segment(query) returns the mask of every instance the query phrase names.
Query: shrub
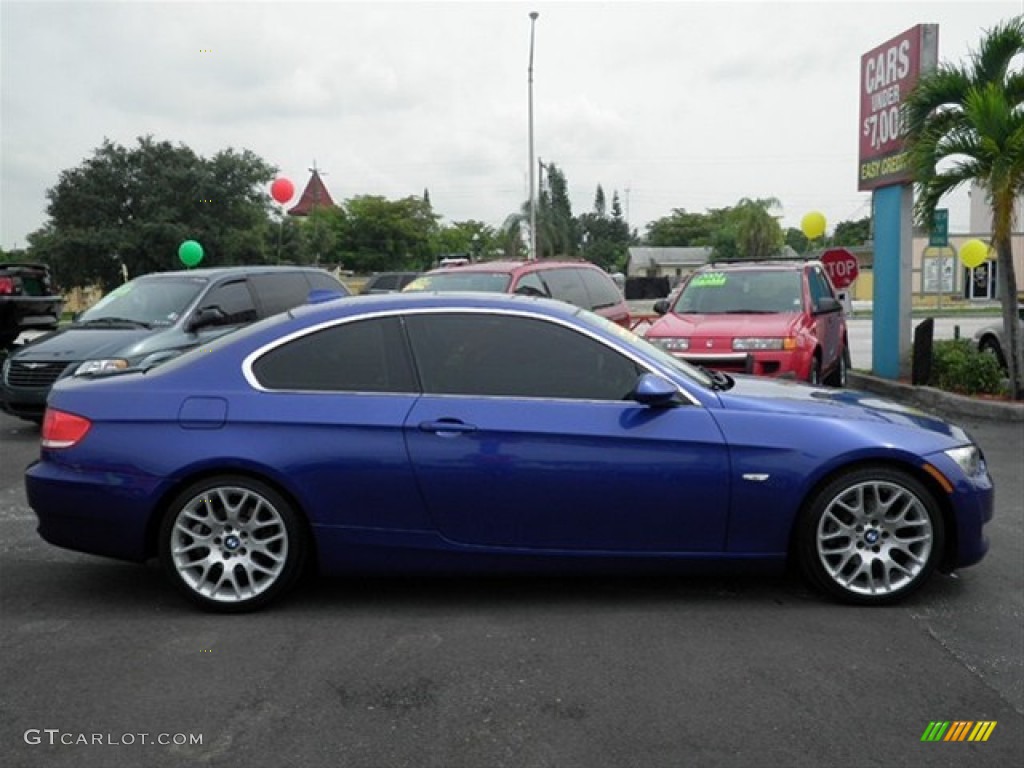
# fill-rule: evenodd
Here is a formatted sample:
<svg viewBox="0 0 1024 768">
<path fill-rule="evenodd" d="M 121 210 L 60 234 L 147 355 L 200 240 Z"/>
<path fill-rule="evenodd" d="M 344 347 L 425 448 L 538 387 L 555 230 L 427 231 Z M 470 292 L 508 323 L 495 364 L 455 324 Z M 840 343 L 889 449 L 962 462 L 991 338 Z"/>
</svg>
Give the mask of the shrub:
<svg viewBox="0 0 1024 768">
<path fill-rule="evenodd" d="M 981 352 L 967 339 L 936 341 L 933 346 L 932 379 L 935 386 L 945 390 L 966 394 L 1001 394 L 1003 390 L 1003 373 L 994 355 Z"/>
</svg>

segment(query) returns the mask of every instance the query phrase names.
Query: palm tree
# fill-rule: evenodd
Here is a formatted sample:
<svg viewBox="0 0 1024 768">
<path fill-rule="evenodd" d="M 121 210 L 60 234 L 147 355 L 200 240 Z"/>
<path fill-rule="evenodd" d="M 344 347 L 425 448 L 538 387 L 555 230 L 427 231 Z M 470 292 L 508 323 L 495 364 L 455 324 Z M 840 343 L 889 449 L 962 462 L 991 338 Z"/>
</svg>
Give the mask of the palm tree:
<svg viewBox="0 0 1024 768">
<path fill-rule="evenodd" d="M 976 182 L 985 192 L 992 211 L 992 236 L 997 259 L 1011 394 L 1016 400 L 1024 398 L 1021 340 L 1018 312 L 1017 287 L 1011 248 L 1015 203 L 1024 190 L 1024 72 L 1011 70 L 1011 63 L 1024 53 L 1024 16 L 1017 16 L 986 32 L 977 51 L 971 53 L 968 67 L 944 64 L 923 75 L 904 103 L 908 157 L 917 188 L 916 214 L 920 224 L 928 226 L 942 197 L 962 184 Z"/>
</svg>

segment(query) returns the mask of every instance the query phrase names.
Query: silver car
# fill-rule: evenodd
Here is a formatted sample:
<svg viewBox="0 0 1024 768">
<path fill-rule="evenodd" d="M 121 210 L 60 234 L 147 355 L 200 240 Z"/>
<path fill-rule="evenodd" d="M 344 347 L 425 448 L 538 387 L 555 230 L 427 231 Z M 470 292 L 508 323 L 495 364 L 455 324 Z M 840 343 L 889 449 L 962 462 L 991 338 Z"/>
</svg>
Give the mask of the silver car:
<svg viewBox="0 0 1024 768">
<path fill-rule="evenodd" d="M 1007 343 L 1005 337 L 1003 324 L 1001 321 L 981 328 L 975 333 L 974 339 L 979 350 L 983 352 L 988 352 L 994 355 L 1002 368 L 1007 370 L 1007 359 L 1006 355 Z M 1024 334 L 1024 307 L 1018 307 L 1018 321 L 1020 325 L 1022 334 Z"/>
</svg>

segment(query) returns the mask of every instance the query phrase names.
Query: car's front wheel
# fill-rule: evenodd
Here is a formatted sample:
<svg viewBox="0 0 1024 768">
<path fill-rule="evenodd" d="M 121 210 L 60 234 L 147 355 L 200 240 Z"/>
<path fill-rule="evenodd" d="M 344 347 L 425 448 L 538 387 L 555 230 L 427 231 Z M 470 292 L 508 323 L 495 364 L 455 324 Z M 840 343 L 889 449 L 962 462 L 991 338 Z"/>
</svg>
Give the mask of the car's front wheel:
<svg viewBox="0 0 1024 768">
<path fill-rule="evenodd" d="M 1007 367 L 1007 363 L 1004 357 L 999 343 L 997 339 L 991 336 L 985 336 L 979 344 L 979 351 L 993 355 L 1001 368 L 1005 370 Z"/>
<path fill-rule="evenodd" d="M 223 612 L 241 612 L 261 607 L 285 592 L 301 573 L 306 556 L 307 544 L 303 527 L 294 506 L 267 484 L 248 477 L 226 475 L 202 480 L 185 489 L 170 504 L 161 528 L 159 541 L 161 561 L 173 582 L 190 599 L 205 609 Z"/>
<path fill-rule="evenodd" d="M 826 383 L 830 386 L 841 388 L 846 388 L 848 381 L 848 373 L 850 365 L 850 353 L 848 347 L 844 347 L 842 351 L 831 374 L 830 374 Z"/>
<path fill-rule="evenodd" d="M 851 470 L 835 478 L 817 492 L 805 509 L 801 519 L 797 542 L 799 562 L 810 581 L 824 591 L 845 602 L 865 604 L 888 604 L 904 598 L 926 581 L 940 559 L 944 544 L 944 528 L 942 515 L 934 496 L 922 483 L 904 471 L 878 466 Z"/>
</svg>

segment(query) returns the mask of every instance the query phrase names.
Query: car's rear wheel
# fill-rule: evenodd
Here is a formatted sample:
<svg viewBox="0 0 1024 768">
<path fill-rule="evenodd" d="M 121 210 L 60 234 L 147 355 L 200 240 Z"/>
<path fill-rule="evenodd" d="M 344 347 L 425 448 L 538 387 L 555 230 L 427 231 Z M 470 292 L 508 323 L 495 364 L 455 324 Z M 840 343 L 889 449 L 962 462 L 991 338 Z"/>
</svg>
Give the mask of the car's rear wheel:
<svg viewBox="0 0 1024 768">
<path fill-rule="evenodd" d="M 170 505 L 161 527 L 159 543 L 161 560 L 172 581 L 190 599 L 205 609 L 223 612 L 238 612 L 256 609 L 278 597 L 291 587 L 301 572 L 306 558 L 307 544 L 303 526 L 292 504 L 267 484 L 248 477 L 224 475 L 199 481 L 181 492 Z"/>
<path fill-rule="evenodd" d="M 944 547 L 944 528 L 942 515 L 934 496 L 922 483 L 904 471 L 881 467 L 865 467 L 844 473 L 825 485 L 808 504 L 800 521 L 797 542 L 799 562 L 810 581 L 827 593 L 845 602 L 865 604 L 886 604 L 900 600 L 920 587 L 935 568 Z"/>
</svg>

